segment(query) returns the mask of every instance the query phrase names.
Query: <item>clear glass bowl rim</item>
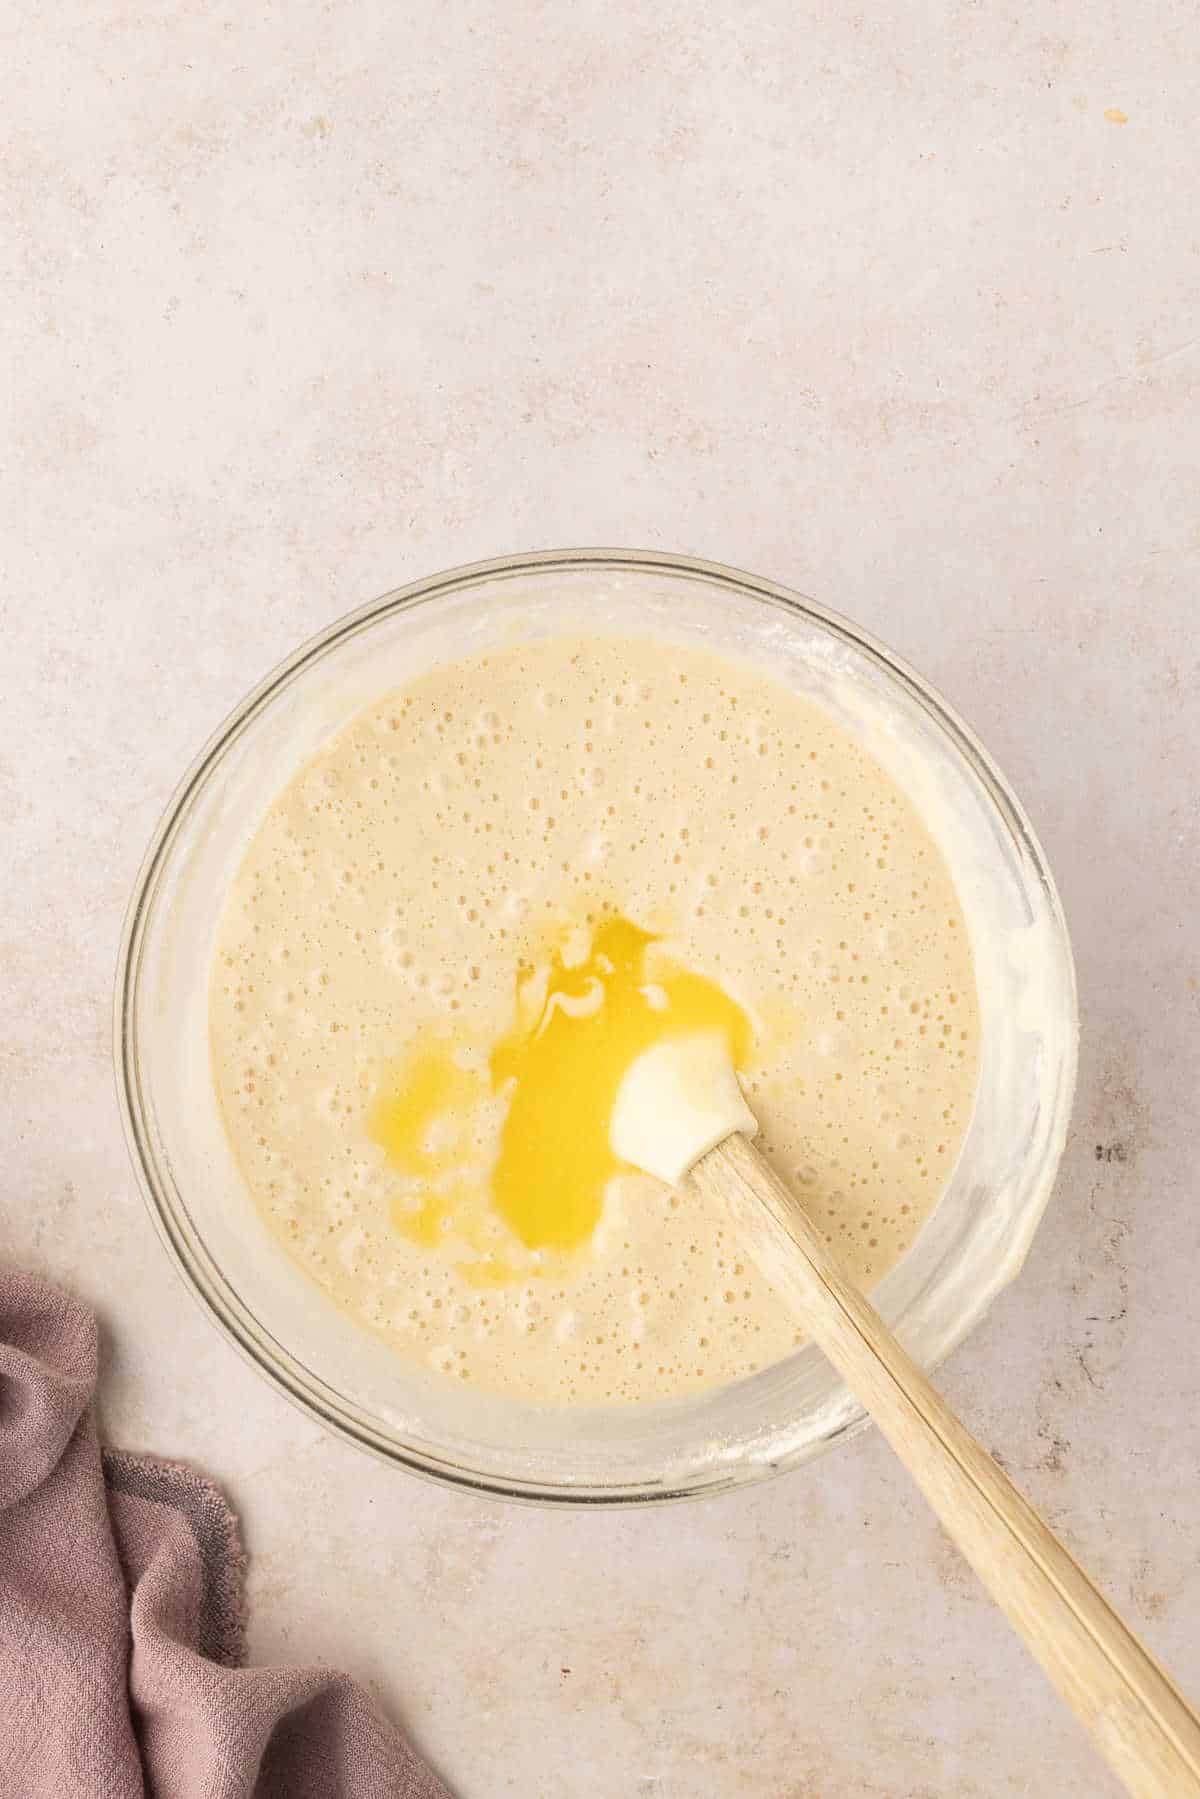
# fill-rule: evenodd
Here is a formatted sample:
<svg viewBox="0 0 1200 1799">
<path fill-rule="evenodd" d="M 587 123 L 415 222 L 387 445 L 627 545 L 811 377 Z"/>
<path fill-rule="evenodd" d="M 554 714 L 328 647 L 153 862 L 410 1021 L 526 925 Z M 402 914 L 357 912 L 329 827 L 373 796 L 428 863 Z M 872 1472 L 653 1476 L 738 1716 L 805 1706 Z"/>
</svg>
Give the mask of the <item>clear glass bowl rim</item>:
<svg viewBox="0 0 1200 1799">
<path fill-rule="evenodd" d="M 844 616 L 788 587 L 727 565 L 666 552 L 599 547 L 521 553 L 465 564 L 394 589 L 343 616 L 295 650 L 252 689 L 209 738 L 172 793 L 146 851 L 127 910 L 117 964 L 114 1001 L 114 1063 L 119 1107 L 131 1161 L 154 1226 L 189 1290 L 242 1355 L 306 1415 L 386 1462 L 445 1485 L 524 1502 L 573 1506 L 660 1503 L 729 1490 L 784 1471 L 816 1452 L 729 1467 L 720 1479 L 672 1486 L 596 1487 L 508 1482 L 489 1472 L 475 1476 L 379 1429 L 350 1402 L 331 1403 L 299 1364 L 262 1328 L 241 1298 L 226 1285 L 190 1221 L 172 1199 L 172 1182 L 157 1158 L 146 1122 L 137 1055 L 136 1000 L 142 946 L 156 887 L 193 800 L 215 766 L 272 699 L 325 654 L 383 618 L 497 578 L 582 570 L 626 575 L 656 573 L 698 579 L 774 603 L 813 622 L 873 662 L 927 712 L 966 760 L 1036 872 L 1058 931 L 1069 977 L 1071 1060 L 1061 1084 L 1060 1148 L 1074 1093 L 1077 1002 L 1073 956 L 1062 906 L 1043 851 L 1020 803 L 979 739 L 935 689 L 885 645 Z M 1037 1205 L 1025 1221 L 1027 1242 L 1031 1239 L 1052 1193 L 1057 1153 Z M 945 1356 L 974 1327 L 995 1296 L 990 1291 L 941 1351 Z M 868 1420 L 859 1410 L 818 1447 L 857 1432 Z"/>
</svg>

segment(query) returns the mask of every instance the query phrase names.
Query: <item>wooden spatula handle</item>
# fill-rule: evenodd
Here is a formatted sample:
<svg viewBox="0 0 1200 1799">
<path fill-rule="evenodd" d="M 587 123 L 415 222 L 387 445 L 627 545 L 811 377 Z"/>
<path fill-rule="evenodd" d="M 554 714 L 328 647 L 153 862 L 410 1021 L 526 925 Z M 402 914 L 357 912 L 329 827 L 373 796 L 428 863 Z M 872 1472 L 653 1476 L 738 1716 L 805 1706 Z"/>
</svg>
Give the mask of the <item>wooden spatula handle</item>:
<svg viewBox="0 0 1200 1799">
<path fill-rule="evenodd" d="M 803 1207 L 745 1137 L 735 1134 L 706 1155 L 692 1171 L 699 1188 L 726 1212 L 744 1246 L 863 1404 L 915 1479 L 941 1522 L 1130 1792 L 1146 1799 L 1200 1795 L 1200 1720 L 1167 1676 L 995 1462 L 970 1435 L 843 1271 Z"/>
</svg>

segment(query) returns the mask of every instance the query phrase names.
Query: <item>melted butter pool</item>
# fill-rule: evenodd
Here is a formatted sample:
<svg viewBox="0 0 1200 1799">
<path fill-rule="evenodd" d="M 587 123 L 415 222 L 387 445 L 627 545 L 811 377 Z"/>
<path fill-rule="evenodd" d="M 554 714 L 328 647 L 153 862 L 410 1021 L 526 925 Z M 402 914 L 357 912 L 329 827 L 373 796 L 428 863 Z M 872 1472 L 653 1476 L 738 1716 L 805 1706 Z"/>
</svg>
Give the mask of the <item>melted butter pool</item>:
<svg viewBox="0 0 1200 1799">
<path fill-rule="evenodd" d="M 609 1146 L 609 1121 L 617 1090 L 628 1067 L 643 1051 L 662 1041 L 704 1030 L 722 1035 L 735 1069 L 746 1066 L 754 1036 L 747 1013 L 712 980 L 673 965 L 654 950 L 658 939 L 623 916 L 602 921 L 582 951 L 576 933 L 517 981 L 513 1027 L 488 1053 L 486 1072 L 463 1065 L 463 1047 L 448 1040 L 414 1050 L 372 1109 L 368 1128 L 394 1168 L 418 1185 L 418 1204 L 394 1212 L 395 1227 L 415 1241 L 431 1247 L 448 1234 L 459 1235 L 485 1256 L 481 1198 L 528 1249 L 573 1250 L 588 1242 L 601 1216 L 607 1184 L 622 1167 Z M 467 1159 L 471 1133 L 468 1114 L 489 1093 L 506 1105 L 491 1173 L 482 1183 Z"/>
</svg>

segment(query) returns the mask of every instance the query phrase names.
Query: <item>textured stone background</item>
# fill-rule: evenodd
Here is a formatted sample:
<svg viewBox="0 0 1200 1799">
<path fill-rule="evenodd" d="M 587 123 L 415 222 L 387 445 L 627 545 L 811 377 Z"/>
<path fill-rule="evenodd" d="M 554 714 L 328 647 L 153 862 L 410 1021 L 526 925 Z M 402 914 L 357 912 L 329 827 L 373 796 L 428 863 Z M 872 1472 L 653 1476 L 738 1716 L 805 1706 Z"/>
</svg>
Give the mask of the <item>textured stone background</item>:
<svg viewBox="0 0 1200 1799">
<path fill-rule="evenodd" d="M 246 1368 L 183 1294 L 145 1220 L 120 1140 L 109 1062 L 110 981 L 123 907 L 147 837 L 181 766 L 245 688 L 304 635 L 387 587 L 474 556 L 560 543 L 615 542 L 706 554 L 785 580 L 862 620 L 934 679 L 978 728 L 1027 803 L 1059 877 L 1078 950 L 1084 1033 L 1077 1119 L 1058 1194 L 1025 1274 L 945 1371 L 948 1391 L 1188 1687 L 1200 1691 L 1200 1383 L 1195 1110 L 1200 1071 L 1197 869 L 1200 282 L 1194 9 L 1176 0 L 1012 10 L 935 0 L 919 8 L 604 3 L 140 5 L 17 2 L 0 23 L 6 74 L 0 197 L 5 282 L 0 707 L 0 1071 L 6 1156 L 0 1248 L 97 1300 L 107 1327 L 106 1427 L 116 1442 L 196 1459 L 223 1480 L 246 1520 L 257 1656 L 338 1661 L 369 1682 L 466 1799 L 953 1799 L 1109 1793 L 1103 1773 L 875 1438 L 749 1494 L 659 1514 L 554 1516 L 449 1494 L 389 1472 L 317 1432 Z"/>
</svg>

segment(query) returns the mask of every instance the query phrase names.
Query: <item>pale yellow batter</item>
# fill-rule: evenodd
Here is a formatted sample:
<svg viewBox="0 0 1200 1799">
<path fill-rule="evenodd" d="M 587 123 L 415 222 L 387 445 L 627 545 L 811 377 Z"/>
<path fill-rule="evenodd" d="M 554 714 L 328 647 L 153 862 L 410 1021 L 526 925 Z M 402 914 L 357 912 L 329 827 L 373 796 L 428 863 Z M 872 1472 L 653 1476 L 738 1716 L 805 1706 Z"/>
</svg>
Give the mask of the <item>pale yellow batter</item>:
<svg viewBox="0 0 1200 1799">
<path fill-rule="evenodd" d="M 950 877 L 920 817 L 881 767 L 823 713 L 746 665 L 692 649 L 637 639 L 539 641 L 437 670 L 358 718 L 301 770 L 267 813 L 231 893 L 220 930 L 210 995 L 214 1076 L 237 1162 L 274 1233 L 330 1296 L 398 1350 L 448 1375 L 531 1400 L 588 1403 L 648 1400 L 734 1380 L 786 1354 L 799 1338 L 794 1322 L 693 1195 L 673 1193 L 642 1174 L 616 1173 L 603 1190 L 599 1219 L 576 1207 L 571 1235 L 493 1186 L 511 1088 L 499 1083 L 520 1033 L 516 990 L 544 992 L 549 968 L 585 970 L 604 943 L 632 943 L 656 1005 L 667 990 L 724 1010 L 767 1153 L 803 1194 L 863 1285 L 872 1286 L 902 1254 L 947 1182 L 969 1118 L 976 1076 L 976 1004 L 969 942 Z"/>
</svg>

